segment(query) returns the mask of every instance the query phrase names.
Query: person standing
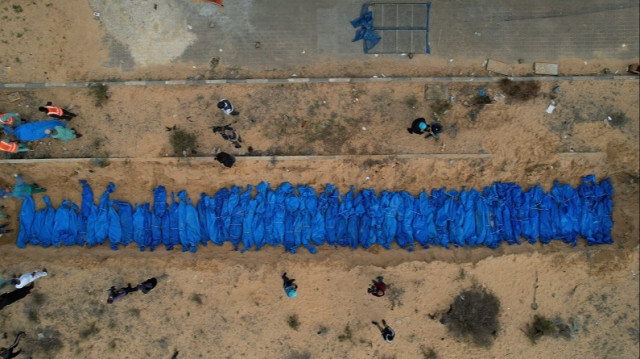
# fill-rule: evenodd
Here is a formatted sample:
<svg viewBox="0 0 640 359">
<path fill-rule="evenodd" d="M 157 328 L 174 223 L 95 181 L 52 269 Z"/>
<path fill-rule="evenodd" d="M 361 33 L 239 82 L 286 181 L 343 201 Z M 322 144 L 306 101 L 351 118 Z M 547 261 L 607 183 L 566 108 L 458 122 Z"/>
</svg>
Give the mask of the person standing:
<svg viewBox="0 0 640 359">
<path fill-rule="evenodd" d="M 425 140 L 426 139 L 430 137 L 434 137 L 436 140 L 443 131 L 443 126 L 438 122 L 434 122 L 430 124 L 429 124 L 427 128 L 427 129 L 428 134 L 425 136 Z"/>
<path fill-rule="evenodd" d="M 282 277 L 283 281 L 283 287 L 285 292 L 289 298 L 295 298 L 297 295 L 297 290 L 298 286 L 294 283 L 295 279 L 291 279 L 287 277 L 286 272 L 284 272 L 281 277 Z"/>
<path fill-rule="evenodd" d="M 425 119 L 423 118 L 416 118 L 412 123 L 411 127 L 407 129 L 410 134 L 422 134 L 426 131 L 428 127 Z"/>
<path fill-rule="evenodd" d="M 62 108 L 61 107 L 53 106 L 51 102 L 47 102 L 46 106 L 39 107 L 39 111 L 46 112 L 49 117 L 60 119 L 70 120 L 77 115 Z"/>
<path fill-rule="evenodd" d="M 14 278 L 11 280 L 11 284 L 15 285 L 16 288 L 20 289 L 33 282 L 37 279 L 41 277 L 47 276 L 48 273 L 46 268 L 45 268 L 40 272 L 36 271 L 29 273 L 23 274 L 19 277 L 18 278 Z"/>
<path fill-rule="evenodd" d="M 14 113 L 10 112 L 11 113 L 0 113 L 0 125 L 3 126 L 16 126 L 21 124 L 22 120 L 18 113 Z"/>
<path fill-rule="evenodd" d="M 239 115 L 239 112 L 234 110 L 234 108 L 230 101 L 226 99 L 222 99 L 218 102 L 217 107 L 221 110 L 227 115 L 231 115 L 235 116 Z"/>
<path fill-rule="evenodd" d="M 392 342 L 395 337 L 395 332 L 389 327 L 384 319 L 382 321 L 383 326 L 380 326 L 378 322 L 372 320 L 372 324 L 376 325 L 376 326 L 381 332 L 383 339 L 388 343 L 392 343 Z"/>
<path fill-rule="evenodd" d="M 384 296 L 387 287 L 385 283 L 383 282 L 383 278 L 384 277 L 380 276 L 376 280 L 372 280 L 372 284 L 368 289 L 368 293 L 374 295 L 372 296 L 380 297 Z"/>
<path fill-rule="evenodd" d="M 3 141 L 0 141 L 0 151 L 12 153 L 15 153 L 29 151 L 29 148 L 25 145 L 21 143 L 13 142 L 9 142 L 5 140 L 1 140 Z"/>
<path fill-rule="evenodd" d="M 26 333 L 24 332 L 19 332 L 17 335 L 15 340 L 13 344 L 8 348 L 3 348 L 5 347 L 0 348 L 0 358 L 3 359 L 9 359 L 14 358 L 20 354 L 22 350 L 18 350 L 18 351 L 14 353 L 13 351 L 19 344 L 21 337 L 26 335 Z"/>
</svg>

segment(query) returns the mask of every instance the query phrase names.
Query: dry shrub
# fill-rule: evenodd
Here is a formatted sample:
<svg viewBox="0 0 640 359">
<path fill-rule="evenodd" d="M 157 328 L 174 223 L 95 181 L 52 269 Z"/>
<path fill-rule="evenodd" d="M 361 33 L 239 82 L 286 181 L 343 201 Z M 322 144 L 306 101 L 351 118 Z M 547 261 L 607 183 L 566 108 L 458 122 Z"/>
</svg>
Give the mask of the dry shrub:
<svg viewBox="0 0 640 359">
<path fill-rule="evenodd" d="M 170 141 L 174 151 L 174 155 L 179 156 L 185 156 L 191 153 L 196 153 L 197 141 L 196 135 L 194 134 L 178 128 L 171 132 Z"/>
<path fill-rule="evenodd" d="M 540 83 L 537 81 L 523 81 L 515 82 L 511 80 L 507 79 L 502 79 L 499 84 L 500 88 L 509 98 L 520 101 L 524 101 L 529 100 L 535 98 L 539 94 L 540 90 Z"/>
<path fill-rule="evenodd" d="M 448 325 L 449 331 L 455 335 L 461 337 L 470 337 L 476 345 L 487 347 L 491 346 L 497 334 L 499 327 L 498 317 L 500 306 L 499 298 L 483 289 L 474 287 L 464 291 L 456 297 L 448 312 L 443 315 L 442 322 Z"/>
<path fill-rule="evenodd" d="M 538 340 L 544 336 L 548 336 L 553 338 L 557 338 L 561 337 L 570 340 L 575 339 L 576 334 L 579 332 L 581 324 L 581 318 L 577 317 L 567 322 L 559 318 L 551 320 L 539 315 L 535 315 L 533 322 L 527 324 L 526 330 L 524 332 L 534 345 Z"/>
</svg>

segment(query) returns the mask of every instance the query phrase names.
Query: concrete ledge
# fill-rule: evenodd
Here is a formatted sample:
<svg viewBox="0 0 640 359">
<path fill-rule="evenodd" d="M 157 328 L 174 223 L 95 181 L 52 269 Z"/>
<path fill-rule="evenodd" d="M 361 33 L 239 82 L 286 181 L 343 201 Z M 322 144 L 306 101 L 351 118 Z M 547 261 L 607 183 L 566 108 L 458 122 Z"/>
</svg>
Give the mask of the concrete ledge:
<svg viewBox="0 0 640 359">
<path fill-rule="evenodd" d="M 493 158 L 493 154 L 455 153 L 436 153 L 434 154 L 418 154 L 362 155 L 338 155 L 316 156 L 236 156 L 237 161 L 317 161 L 338 160 L 395 159 L 399 160 L 408 159 L 426 159 L 449 160 L 482 159 L 489 159 Z M 134 158 L 107 158 L 111 162 L 152 162 L 169 163 L 181 160 L 206 163 L 215 161 L 215 157 L 209 156 L 204 157 L 189 157 L 185 158 L 179 157 Z M 4 159 L 0 160 L 0 164 L 26 164 L 87 162 L 93 160 L 93 158 L 58 158 L 50 159 Z M 557 156 L 564 157 L 585 158 L 606 156 L 605 152 L 572 152 L 570 153 L 558 153 Z"/>
<path fill-rule="evenodd" d="M 505 78 L 509 78 L 513 81 L 607 81 L 615 80 L 622 81 L 639 81 L 639 76 L 553 76 L 499 77 L 395 77 L 375 78 L 371 77 L 361 78 L 285 78 L 263 79 L 228 79 L 206 80 L 169 80 L 102 82 L 105 86 L 150 86 L 195 85 L 228 84 L 250 84 L 293 83 L 369 83 L 392 82 L 441 83 L 490 83 L 497 82 Z M 68 83 L 0 83 L 0 89 L 42 88 L 87 87 L 97 82 L 72 82 Z"/>
</svg>

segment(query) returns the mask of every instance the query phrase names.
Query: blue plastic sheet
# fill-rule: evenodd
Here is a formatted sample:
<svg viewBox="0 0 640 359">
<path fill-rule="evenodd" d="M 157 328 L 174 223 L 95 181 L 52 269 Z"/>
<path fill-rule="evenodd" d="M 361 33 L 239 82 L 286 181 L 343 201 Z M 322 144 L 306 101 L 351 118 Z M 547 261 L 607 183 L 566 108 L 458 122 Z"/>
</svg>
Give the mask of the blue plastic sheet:
<svg viewBox="0 0 640 359">
<path fill-rule="evenodd" d="M 378 34 L 374 28 L 373 23 L 373 13 L 368 10 L 368 5 L 364 4 L 361 11 L 361 16 L 351 21 L 351 25 L 355 28 L 357 28 L 355 37 L 352 42 L 363 40 L 364 44 L 364 52 L 367 53 L 374 47 L 375 47 L 382 38 Z"/>
<path fill-rule="evenodd" d="M 196 252 L 198 245 L 231 243 L 237 250 L 260 250 L 264 245 L 281 246 L 290 253 L 296 253 L 301 246 L 314 254 L 321 245 L 367 248 L 376 244 L 388 249 L 395 245 L 410 251 L 416 246 L 469 247 L 484 246 L 495 249 L 503 243 L 520 245 L 521 238 L 530 243 L 560 240 L 574 247 L 581 236 L 590 245 L 611 243 L 613 188 L 608 178 L 598 183 L 592 174 L 583 178 L 581 184 L 576 188 L 556 182 L 547 194 L 539 185 L 523 190 L 518 184 L 497 182 L 479 191 L 474 189 L 449 190 L 445 188 L 422 192 L 416 197 L 404 191 L 376 193 L 367 189 L 358 192 L 352 187 L 343 195 L 330 183 L 318 194 L 309 186 L 282 183 L 274 190 L 265 182 L 253 186 L 224 188 L 210 196 L 203 192 L 195 207 L 185 191 L 171 194 L 171 204 L 166 203 L 168 196 L 165 188 L 160 186 L 153 190 L 153 205 L 146 203 L 132 205 L 124 201 L 109 199 L 116 187 L 109 183 L 96 206 L 92 188 L 82 180 L 82 202 L 80 207 L 65 199 L 56 210 L 47 196 L 43 196 L 44 208 L 37 210 L 32 196 L 25 197 L 22 205 L 17 245 L 63 246 L 103 244 L 106 240 L 114 251 L 133 242 L 140 250 L 153 249 L 162 244 L 168 251 L 177 245 L 184 251 Z"/>
<path fill-rule="evenodd" d="M 43 121 L 29 122 L 19 125 L 12 129 L 8 127 L 4 127 L 4 131 L 9 134 L 13 134 L 18 140 L 23 142 L 40 140 L 51 136 L 51 133 L 48 134 L 44 131 L 49 130 L 53 130 L 57 126 L 66 127 L 66 124 L 64 122 L 57 120 L 45 120 Z"/>
</svg>

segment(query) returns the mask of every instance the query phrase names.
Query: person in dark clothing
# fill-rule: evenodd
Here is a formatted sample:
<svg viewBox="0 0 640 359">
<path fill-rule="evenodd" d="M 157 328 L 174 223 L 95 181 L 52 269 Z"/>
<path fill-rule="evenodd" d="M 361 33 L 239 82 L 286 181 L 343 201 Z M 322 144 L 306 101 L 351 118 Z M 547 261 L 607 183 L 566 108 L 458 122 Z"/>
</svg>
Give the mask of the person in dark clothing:
<svg viewBox="0 0 640 359">
<path fill-rule="evenodd" d="M 241 137 L 237 133 L 234 128 L 229 125 L 222 126 L 216 126 L 212 128 L 212 132 L 216 133 L 220 132 L 222 138 L 229 141 L 233 144 L 235 148 L 239 148 L 243 147 L 240 144 L 242 141 Z"/>
<path fill-rule="evenodd" d="M 9 305 L 27 296 L 34 287 L 33 283 L 26 286 L 4 294 L 0 295 L 0 310 Z"/>
<path fill-rule="evenodd" d="M 15 340 L 13 344 L 8 348 L 3 348 L 5 347 L 0 348 L 0 358 L 3 359 L 8 359 L 13 358 L 19 355 L 20 354 L 22 350 L 18 350 L 18 351 L 14 353 L 13 351 L 19 344 L 21 337 L 26 335 L 26 333 L 24 332 L 19 332 L 17 335 Z"/>
<path fill-rule="evenodd" d="M 393 340 L 395 336 L 395 332 L 389 327 L 384 319 L 382 321 L 383 326 L 380 326 L 378 322 L 372 320 L 372 324 L 376 325 L 376 326 L 381 332 L 383 338 L 387 343 L 391 343 Z"/>
<path fill-rule="evenodd" d="M 431 137 L 433 137 L 437 139 L 439 136 L 443 131 L 443 127 L 440 123 L 436 122 L 432 122 L 434 123 L 429 124 L 427 128 L 428 133 L 425 137 L 425 139 Z"/>
<path fill-rule="evenodd" d="M 422 134 L 426 131 L 428 127 L 425 119 L 423 118 L 418 118 L 413 121 L 411 127 L 407 129 L 410 134 Z"/>
<path fill-rule="evenodd" d="M 281 277 L 282 277 L 283 281 L 283 287 L 288 297 L 293 298 L 297 296 L 297 290 L 298 286 L 294 283 L 295 279 L 291 279 L 287 277 L 286 272 L 284 272 Z"/>
<path fill-rule="evenodd" d="M 137 289 L 141 290 L 144 294 L 146 294 L 152 290 L 157 284 L 157 280 L 155 277 L 147 280 L 143 282 L 137 286 Z"/>
<path fill-rule="evenodd" d="M 383 278 L 384 277 L 381 276 L 377 277 L 377 282 L 376 280 L 372 280 L 372 284 L 370 288 L 367 289 L 368 293 L 374 295 L 372 296 L 380 297 L 384 296 L 387 287 L 385 283 L 383 282 Z"/>
<path fill-rule="evenodd" d="M 221 152 L 217 154 L 215 159 L 222 164 L 227 167 L 230 168 L 235 164 L 235 157 L 225 152 Z"/>
<path fill-rule="evenodd" d="M 239 112 L 234 110 L 234 108 L 230 101 L 226 99 L 222 99 L 218 102 L 217 107 L 221 110 L 222 110 L 225 114 L 235 116 L 239 115 Z"/>
<path fill-rule="evenodd" d="M 138 290 L 138 288 L 133 288 L 130 283 L 129 283 L 127 287 L 122 287 L 124 288 L 117 289 L 113 285 L 109 290 L 109 296 L 107 300 L 109 304 L 120 301 L 130 293 L 134 292 Z"/>
<path fill-rule="evenodd" d="M 9 233 L 13 231 L 12 229 L 4 229 L 11 223 L 7 222 L 6 223 L 0 224 L 0 235 L 2 234 Z"/>
<path fill-rule="evenodd" d="M 39 111 L 46 112 L 49 117 L 60 119 L 70 120 L 77 115 L 60 107 L 54 106 L 53 107 L 52 102 L 48 102 L 44 107 L 39 107 Z"/>
<path fill-rule="evenodd" d="M 19 332 L 17 335 L 15 340 L 13 344 L 8 348 L 3 348 L 5 347 L 0 348 L 0 358 L 3 359 L 9 359 L 14 358 L 20 354 L 22 350 L 21 349 L 14 353 L 13 351 L 19 343 L 21 337 L 26 335 L 26 333 L 24 332 Z"/>
</svg>

